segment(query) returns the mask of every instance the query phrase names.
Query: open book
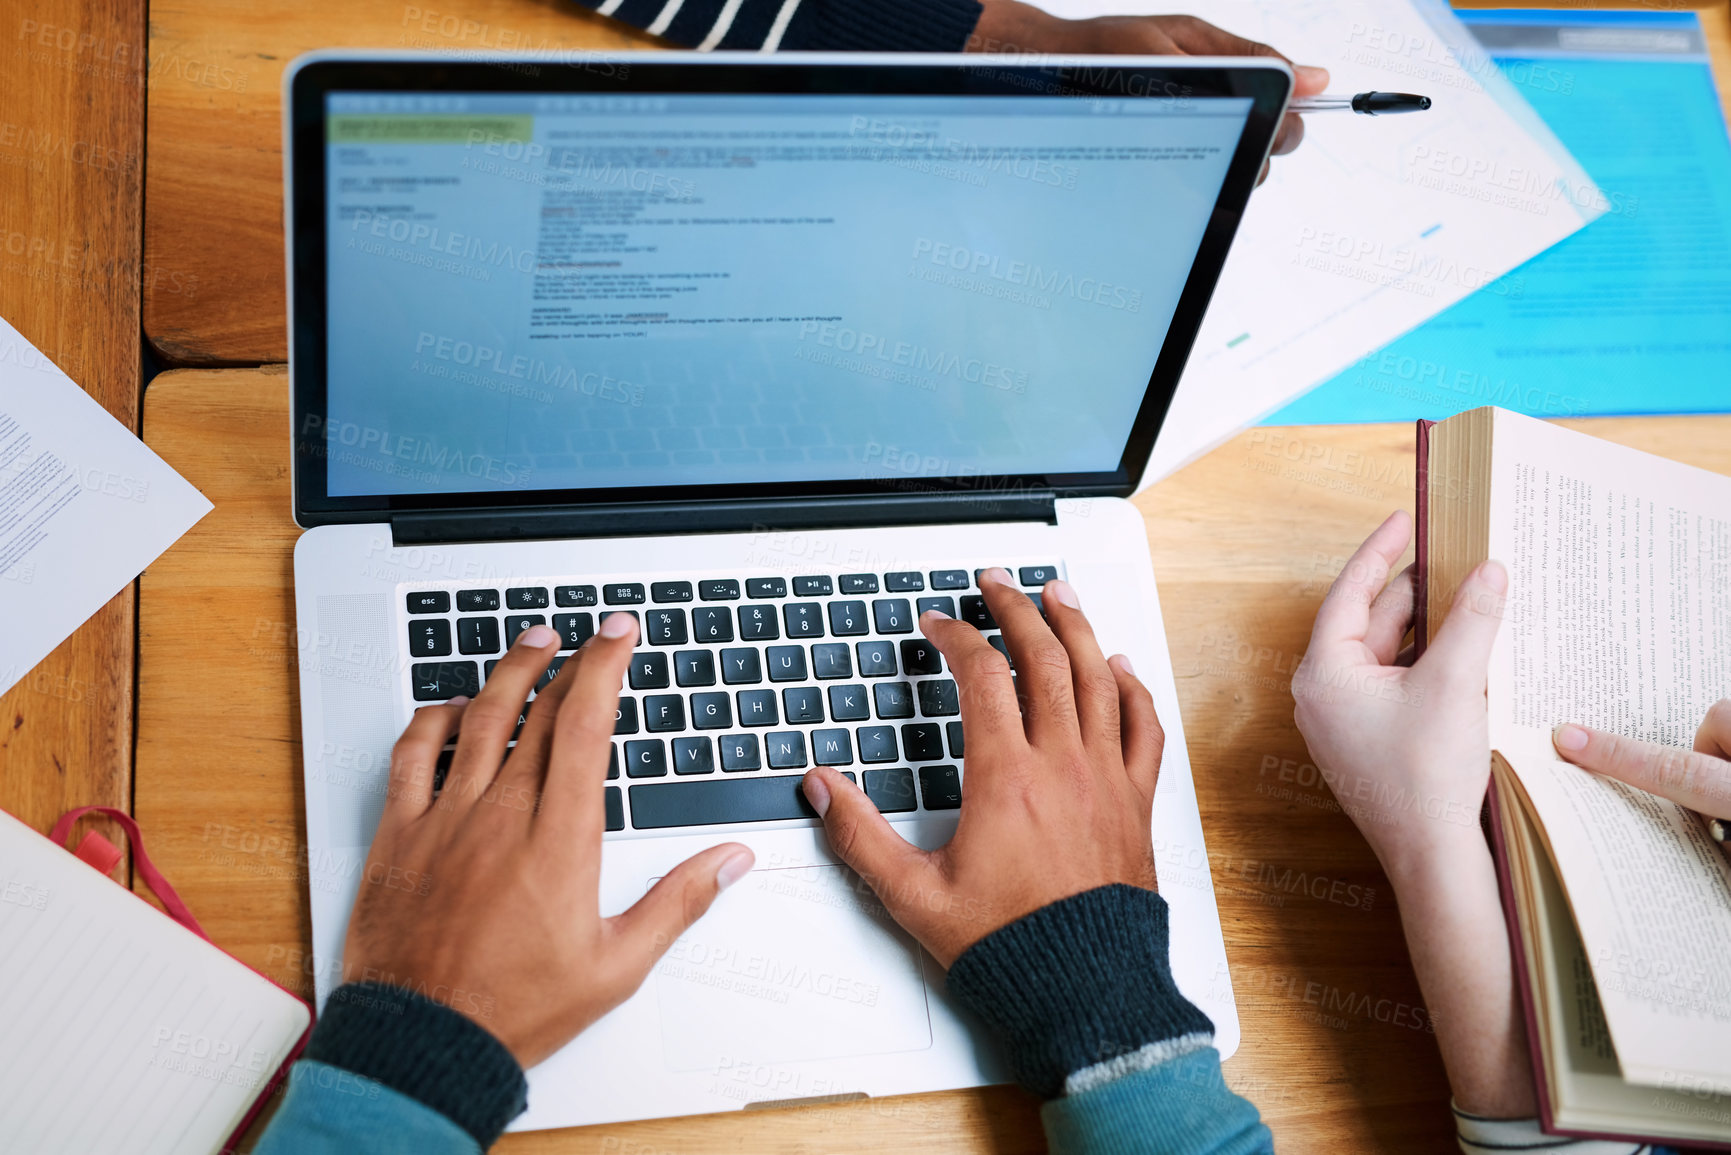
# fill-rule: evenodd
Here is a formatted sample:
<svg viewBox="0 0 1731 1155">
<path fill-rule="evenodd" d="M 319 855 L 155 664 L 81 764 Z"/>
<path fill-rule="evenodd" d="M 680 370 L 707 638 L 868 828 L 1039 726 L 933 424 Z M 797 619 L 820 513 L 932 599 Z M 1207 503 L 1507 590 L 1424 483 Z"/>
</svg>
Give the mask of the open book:
<svg viewBox="0 0 1731 1155">
<path fill-rule="evenodd" d="M 251 1117 L 278 1070 L 303 1045 L 312 1017 L 307 1005 L 11 816 L 0 810 L 0 1041 L 0 1148 L 16 1152 L 129 1152 L 154 1155 L 208 1155 L 218 1151 Z"/>
<path fill-rule="evenodd" d="M 1507 565 L 1511 585 L 1488 676 L 1493 832 L 1545 1127 L 1558 1133 L 1731 1146 L 1731 867 L 1697 815 L 1660 798 L 1562 762 L 1550 744 L 1553 726 L 1571 721 L 1688 750 L 1709 705 L 1731 694 L 1731 480 L 1504 410 L 1481 407 L 1420 430 L 1420 564 L 1425 592 L 1420 618 L 1434 636 L 1466 574 L 1489 556 Z"/>
</svg>

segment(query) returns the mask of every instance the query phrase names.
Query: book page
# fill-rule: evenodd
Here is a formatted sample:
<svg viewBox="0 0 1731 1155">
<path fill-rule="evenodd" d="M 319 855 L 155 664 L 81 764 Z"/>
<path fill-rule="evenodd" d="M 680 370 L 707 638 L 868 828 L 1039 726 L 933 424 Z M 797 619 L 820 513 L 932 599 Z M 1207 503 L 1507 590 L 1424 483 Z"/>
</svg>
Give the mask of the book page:
<svg viewBox="0 0 1731 1155">
<path fill-rule="evenodd" d="M 0 812 L 0 1022 L 6 1024 L 0 1054 L 0 1132 L 7 1150 L 22 1152 L 131 1152 L 140 1155 L 193 1155 L 217 1152 L 265 1088 L 311 1020 L 307 1006 L 4 812 Z"/>
<path fill-rule="evenodd" d="M 1696 816 L 1664 800 L 1558 760 L 1549 740 L 1554 725 L 1573 720 L 1631 737 L 1688 748 L 1708 706 L 1731 688 L 1731 480 L 1610 444 L 1542 422 L 1498 410 L 1493 461 L 1490 553 L 1510 567 L 1511 594 L 1490 670 L 1491 742 L 1515 769 L 1538 817 L 1570 900 L 1625 1079 L 1647 1085 L 1731 1091 L 1731 1050 L 1722 1042 L 1731 1023 L 1731 868 Z"/>
</svg>

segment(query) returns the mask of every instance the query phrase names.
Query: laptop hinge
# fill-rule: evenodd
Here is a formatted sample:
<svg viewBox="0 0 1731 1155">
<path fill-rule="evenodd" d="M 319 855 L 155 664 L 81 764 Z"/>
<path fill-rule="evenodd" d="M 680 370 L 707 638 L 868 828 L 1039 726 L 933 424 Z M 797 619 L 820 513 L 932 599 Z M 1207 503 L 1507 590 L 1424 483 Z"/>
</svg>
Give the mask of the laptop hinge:
<svg viewBox="0 0 1731 1155">
<path fill-rule="evenodd" d="M 1054 492 L 1026 490 L 1013 493 L 959 493 L 775 499 L 679 503 L 624 503 L 605 505 L 398 513 L 391 517 L 395 545 L 459 542 L 743 532 L 790 529 L 830 529 L 933 524 L 1035 521 L 1056 524 Z"/>
</svg>

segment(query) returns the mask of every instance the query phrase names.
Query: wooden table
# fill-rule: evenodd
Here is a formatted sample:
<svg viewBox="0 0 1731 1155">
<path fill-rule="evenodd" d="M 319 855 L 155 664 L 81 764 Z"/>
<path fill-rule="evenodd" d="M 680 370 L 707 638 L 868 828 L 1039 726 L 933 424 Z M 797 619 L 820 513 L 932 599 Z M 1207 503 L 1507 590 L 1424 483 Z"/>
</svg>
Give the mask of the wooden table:
<svg viewBox="0 0 1731 1155">
<path fill-rule="evenodd" d="M 138 0 L 36 0 L 8 6 L 0 25 L 0 314 L 128 427 L 137 427 L 140 382 L 140 303 L 145 33 L 144 4 Z M 130 584 L 0 700 L 0 807 L 44 831 L 62 811 L 79 804 L 129 805 L 131 785 L 134 596 Z M 0 341 L 0 358 L 18 356 Z M 118 842 L 112 824 L 99 824 Z"/>
<path fill-rule="evenodd" d="M 287 358 L 283 261 L 280 78 L 287 61 L 317 46 L 355 46 L 478 51 L 503 47 L 621 49 L 652 47 L 656 42 L 562 0 L 427 0 L 405 3 L 383 0 L 308 0 L 290 5 L 259 5 L 250 0 L 152 0 L 149 105 L 150 149 L 146 191 L 144 328 L 156 351 L 171 364 L 208 366 L 281 362 Z M 1719 75 L 1731 78 L 1731 24 L 1724 0 L 1714 0 L 1700 13 Z M 1508 7 L 1523 0 L 1461 0 L 1462 6 Z M 1720 90 L 1731 118 L 1731 83 Z"/>
<path fill-rule="evenodd" d="M 1283 1152 L 1454 1152 L 1446 1085 L 1432 1036 L 1392 1022 L 1394 1009 L 1420 1007 L 1390 892 L 1372 855 L 1318 777 L 1292 722 L 1289 678 L 1304 650 L 1316 605 L 1348 554 L 1391 508 L 1412 506 L 1412 429 L 1405 425 L 1252 430 L 1137 499 L 1147 521 L 1243 1029 L 1241 1050 L 1226 1065 L 1228 1081 L 1262 1107 Z M 280 368 L 168 372 L 151 383 L 145 406 L 145 439 L 215 502 L 216 508 L 141 579 L 136 815 L 152 838 L 152 852 L 219 944 L 284 984 L 311 993 L 291 551 L 298 532 L 289 515 L 286 377 Z M 1004 1087 L 856 1104 L 730 1114 L 508 1137 L 498 1149 L 516 1152 L 1034 1152 L 1044 1147 L 1033 1100 Z M 1731 417 L 1590 420 L 1571 423 L 1599 435 L 1731 473 Z M 1293 446 L 1336 465 L 1293 478 L 1287 456 Z M 1360 894 L 1358 902 L 1311 896 Z"/>
</svg>

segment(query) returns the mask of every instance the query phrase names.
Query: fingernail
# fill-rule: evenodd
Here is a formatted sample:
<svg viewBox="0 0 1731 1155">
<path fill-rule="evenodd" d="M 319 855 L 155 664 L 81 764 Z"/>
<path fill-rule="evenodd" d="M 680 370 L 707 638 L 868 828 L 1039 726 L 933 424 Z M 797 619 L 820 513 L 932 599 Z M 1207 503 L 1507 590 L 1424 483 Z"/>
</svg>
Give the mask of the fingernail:
<svg viewBox="0 0 1731 1155">
<path fill-rule="evenodd" d="M 1066 580 L 1056 579 L 1050 583 L 1051 594 L 1062 604 L 1068 608 L 1079 609 L 1079 599 L 1073 588 Z"/>
<path fill-rule="evenodd" d="M 1328 70 L 1322 67 L 1302 65 L 1295 65 L 1294 69 L 1297 80 L 1307 85 L 1313 85 L 1320 88 L 1326 86 L 1330 78 Z"/>
<path fill-rule="evenodd" d="M 805 776 L 802 784 L 806 799 L 821 818 L 825 816 L 831 800 L 827 784 L 815 774 Z"/>
<path fill-rule="evenodd" d="M 1589 733 L 1581 727 L 1573 724 L 1565 724 L 1555 728 L 1553 735 L 1554 745 L 1560 750 L 1570 752 L 1579 752 L 1585 749 L 1589 740 Z"/>
<path fill-rule="evenodd" d="M 979 581 L 983 584 L 989 580 L 993 582 L 1007 585 L 1011 584 L 1011 577 L 1007 570 L 1001 567 L 990 567 L 983 570 L 980 575 Z"/>
<path fill-rule="evenodd" d="M 1126 655 L 1119 654 L 1110 659 L 1127 675 L 1134 676 L 1135 672 L 1132 664 L 1130 660 Z"/>
<path fill-rule="evenodd" d="M 933 618 L 941 620 L 952 620 L 950 615 L 938 610 L 934 609 L 926 611 L 921 618 Z"/>
<path fill-rule="evenodd" d="M 1483 563 L 1480 568 L 1480 578 L 1486 586 L 1492 592 L 1499 594 L 1506 592 L 1508 585 L 1508 573 L 1501 563 L 1493 559 Z"/>
<path fill-rule="evenodd" d="M 726 859 L 717 871 L 715 878 L 718 891 L 724 891 L 735 883 L 750 871 L 755 862 L 754 855 L 748 850 L 743 850 Z"/>
<path fill-rule="evenodd" d="M 627 613 L 619 612 L 608 615 L 601 623 L 598 631 L 602 636 L 611 639 L 621 639 L 634 635 L 637 628 L 636 620 Z"/>
<path fill-rule="evenodd" d="M 458 695 L 448 700 L 447 704 L 459 706 L 467 704 L 471 699 L 466 695 Z"/>
<path fill-rule="evenodd" d="M 558 636 L 555 631 L 546 625 L 538 624 L 530 627 L 520 635 L 518 644 L 534 648 L 543 648 L 554 643 Z"/>
</svg>

